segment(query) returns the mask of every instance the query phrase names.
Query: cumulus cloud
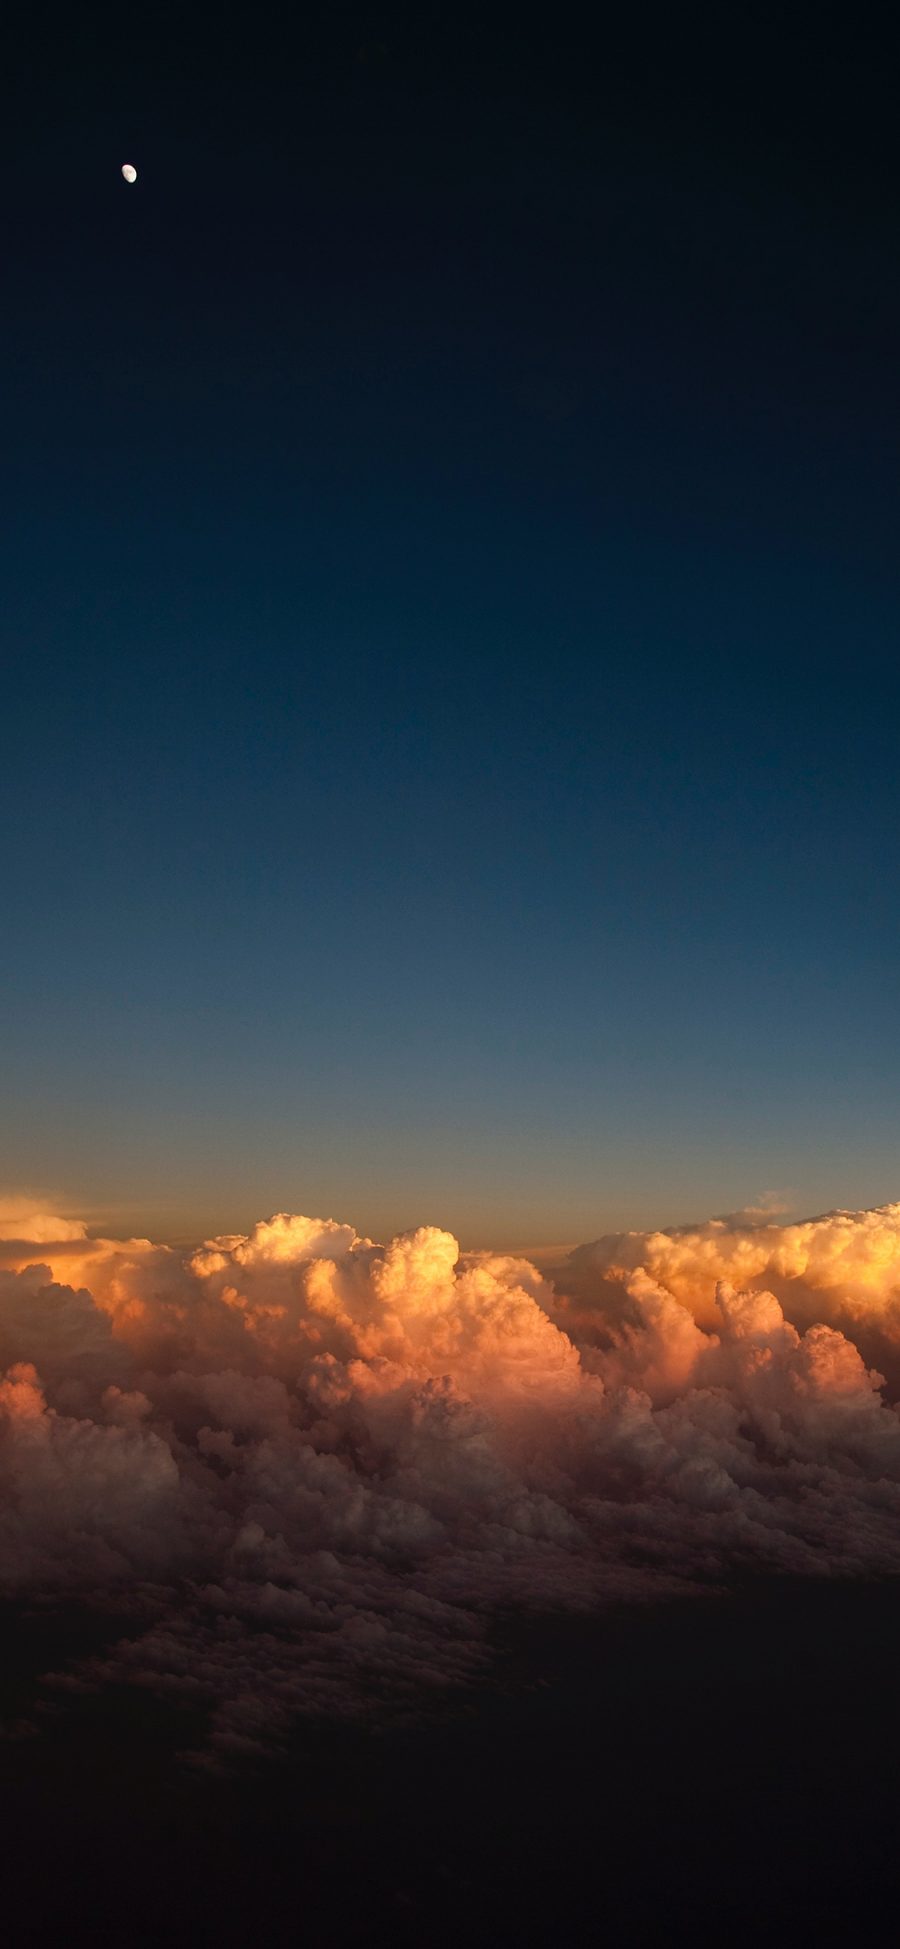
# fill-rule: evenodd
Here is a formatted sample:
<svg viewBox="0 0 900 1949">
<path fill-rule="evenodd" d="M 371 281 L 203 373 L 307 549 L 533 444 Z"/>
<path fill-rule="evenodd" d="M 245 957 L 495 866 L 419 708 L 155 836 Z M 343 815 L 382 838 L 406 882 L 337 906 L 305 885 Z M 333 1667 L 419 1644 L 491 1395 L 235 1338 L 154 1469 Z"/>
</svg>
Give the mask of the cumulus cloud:
<svg viewBox="0 0 900 1949">
<path fill-rule="evenodd" d="M 573 1333 L 596 1339 L 618 1315 L 628 1274 L 642 1268 L 659 1281 L 706 1329 L 717 1327 L 717 1284 L 724 1279 L 740 1288 L 766 1287 L 779 1299 L 787 1319 L 800 1329 L 825 1318 L 865 1348 L 869 1359 L 886 1368 L 893 1393 L 900 1392 L 900 1203 L 861 1212 L 836 1211 L 799 1223 L 780 1225 L 761 1213 L 712 1219 L 703 1224 L 664 1231 L 615 1233 L 578 1248 L 552 1275 Z"/>
<path fill-rule="evenodd" d="M 10 1230 L 0 1297 L 0 1590 L 31 1599 L 121 1603 L 133 1617 L 127 1637 L 89 1672 L 207 1704 L 211 1754 L 238 1754 L 274 1744 L 299 1712 L 408 1713 L 483 1669 L 489 1621 L 500 1607 L 577 1608 L 725 1585 L 736 1573 L 873 1576 L 900 1572 L 900 1419 L 895 1404 L 900 1336 L 900 1205 L 780 1227 L 766 1212 L 673 1231 L 620 1234 L 580 1248 L 548 1278 L 521 1257 L 461 1252 L 451 1234 L 426 1226 L 379 1245 L 344 1223 L 283 1214 L 184 1254 L 146 1240 L 90 1239 L 84 1227 L 31 1210 L 31 1241 Z"/>
</svg>

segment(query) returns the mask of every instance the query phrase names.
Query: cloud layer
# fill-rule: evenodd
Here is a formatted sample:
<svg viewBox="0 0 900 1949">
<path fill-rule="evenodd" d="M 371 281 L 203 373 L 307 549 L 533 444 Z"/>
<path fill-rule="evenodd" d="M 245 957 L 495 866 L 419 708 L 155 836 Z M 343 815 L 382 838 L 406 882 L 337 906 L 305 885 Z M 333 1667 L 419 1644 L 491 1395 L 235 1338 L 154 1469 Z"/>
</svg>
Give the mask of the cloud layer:
<svg viewBox="0 0 900 1949">
<path fill-rule="evenodd" d="M 900 1572 L 900 1205 L 784 1226 L 744 1215 L 678 1231 L 616 1235 L 580 1248 L 547 1279 L 525 1260 L 486 1253 L 462 1255 L 450 1234 L 428 1226 L 378 1246 L 345 1224 L 283 1214 L 185 1255 L 145 1240 L 103 1241 L 33 1205 L 6 1203 L 0 1218 L 0 1591 L 18 1600 L 122 1605 L 133 1619 L 115 1652 L 58 1684 L 124 1679 L 207 1706 L 212 1756 L 274 1745 L 299 1712 L 405 1714 L 483 1669 L 491 1617 L 504 1608 L 582 1609 L 702 1587 L 720 1588 L 748 1572 L 867 1577 Z"/>
</svg>

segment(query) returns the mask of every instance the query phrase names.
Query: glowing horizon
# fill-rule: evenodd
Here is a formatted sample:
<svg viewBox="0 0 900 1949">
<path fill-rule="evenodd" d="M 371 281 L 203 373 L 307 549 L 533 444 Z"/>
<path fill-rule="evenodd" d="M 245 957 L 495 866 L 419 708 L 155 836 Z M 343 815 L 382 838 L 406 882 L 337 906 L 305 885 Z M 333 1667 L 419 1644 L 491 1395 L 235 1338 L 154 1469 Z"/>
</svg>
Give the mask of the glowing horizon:
<svg viewBox="0 0 900 1949">
<path fill-rule="evenodd" d="M 715 1221 L 789 1225 L 811 1212 L 817 1218 L 834 1212 L 884 1209 L 894 1202 L 890 1180 L 883 1195 L 861 1204 L 842 1196 L 805 1198 L 792 1191 L 765 1192 L 730 1201 L 688 1200 L 662 1212 L 645 1196 L 623 1208 L 617 1199 L 598 1197 L 592 1221 L 554 1231 L 540 1223 L 517 1226 L 483 1217 L 460 1222 L 459 1201 L 452 1196 L 417 1199 L 414 1193 L 379 1204 L 358 1227 L 368 1237 L 386 1239 L 412 1229 L 422 1222 L 451 1230 L 464 1250 L 530 1254 L 543 1261 L 572 1251 L 585 1240 L 618 1234 L 690 1230 L 703 1221 L 704 1208 Z M 193 1206 L 166 1198 L 90 1199 L 32 1183 L 16 1185 L 0 1186 L 0 1256 L 6 1241 L 34 1242 L 57 1219 L 61 1225 L 56 1241 L 83 1237 L 151 1238 L 176 1250 L 194 1248 L 210 1238 L 251 1230 L 264 1211 L 268 1217 L 302 1208 L 296 1197 L 286 1200 L 244 1195 L 197 1201 Z M 328 1199 L 332 1216 L 352 1208 L 357 1213 L 367 1210 L 365 1199 Z"/>
</svg>

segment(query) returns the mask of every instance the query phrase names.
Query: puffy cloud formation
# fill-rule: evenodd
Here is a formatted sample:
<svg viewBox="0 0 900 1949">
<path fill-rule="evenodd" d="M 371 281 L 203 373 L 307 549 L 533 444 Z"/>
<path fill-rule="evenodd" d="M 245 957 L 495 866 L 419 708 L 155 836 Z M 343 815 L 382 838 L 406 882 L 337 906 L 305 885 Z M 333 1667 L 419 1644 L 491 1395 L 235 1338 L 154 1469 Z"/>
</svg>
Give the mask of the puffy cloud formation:
<svg viewBox="0 0 900 1949">
<path fill-rule="evenodd" d="M 617 1321 L 629 1275 L 642 1267 L 682 1304 L 702 1326 L 715 1331 L 718 1325 L 717 1288 L 722 1280 L 741 1288 L 765 1287 L 777 1297 L 788 1320 L 800 1330 L 823 1319 L 851 1336 L 876 1364 L 886 1368 L 894 1394 L 900 1392 L 900 1203 L 862 1212 L 837 1211 L 800 1223 L 778 1225 L 764 1212 L 739 1214 L 669 1231 L 616 1233 L 577 1249 L 553 1275 L 558 1292 L 565 1297 L 565 1313 L 572 1332 L 595 1340 Z"/>
<path fill-rule="evenodd" d="M 900 1347 L 900 1206 L 783 1226 L 746 1216 L 673 1232 L 618 1235 L 578 1249 L 548 1280 L 523 1258 L 460 1251 L 450 1234 L 428 1226 L 378 1246 L 343 1223 L 283 1215 L 183 1255 L 145 1240 L 104 1241 L 34 1208 L 9 1209 L 0 1284 L 0 1589 L 28 1601 L 119 1604 L 131 1621 L 115 1652 L 59 1684 L 118 1678 L 207 1705 L 214 1756 L 271 1745 L 301 1711 L 404 1713 L 483 1668 L 490 1617 L 507 1606 L 589 1609 L 607 1602 L 726 1584 L 734 1574 L 882 1575 L 900 1572 L 900 1417 L 893 1402 Z"/>
</svg>

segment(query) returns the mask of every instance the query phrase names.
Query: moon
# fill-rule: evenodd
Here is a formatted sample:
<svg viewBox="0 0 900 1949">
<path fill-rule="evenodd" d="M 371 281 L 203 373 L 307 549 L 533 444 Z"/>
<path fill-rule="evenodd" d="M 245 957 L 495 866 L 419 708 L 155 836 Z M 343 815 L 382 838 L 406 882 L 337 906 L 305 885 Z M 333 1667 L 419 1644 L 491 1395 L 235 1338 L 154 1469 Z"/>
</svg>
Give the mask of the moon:
<svg viewBox="0 0 900 1949">
<path fill-rule="evenodd" d="M 125 163 L 122 167 L 121 171 L 122 175 L 127 183 L 132 184 L 137 180 L 137 172 L 135 167 L 130 163 Z"/>
</svg>

